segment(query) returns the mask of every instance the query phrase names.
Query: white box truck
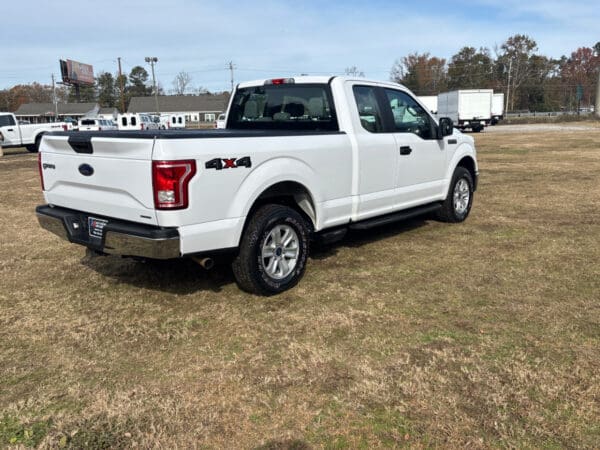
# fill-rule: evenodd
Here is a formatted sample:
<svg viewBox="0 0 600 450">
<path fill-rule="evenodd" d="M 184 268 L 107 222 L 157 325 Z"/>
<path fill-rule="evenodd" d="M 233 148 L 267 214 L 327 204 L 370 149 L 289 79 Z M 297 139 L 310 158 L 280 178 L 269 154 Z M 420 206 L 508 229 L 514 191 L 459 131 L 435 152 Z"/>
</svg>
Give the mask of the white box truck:
<svg viewBox="0 0 600 450">
<path fill-rule="evenodd" d="M 492 100 L 492 115 L 491 124 L 493 125 L 497 124 L 501 120 L 503 120 L 504 112 L 504 93 L 494 93 Z"/>
<path fill-rule="evenodd" d="M 438 106 L 438 97 L 436 96 L 419 96 L 418 98 L 422 104 L 426 106 L 429 111 L 433 114 L 437 114 Z"/>
<path fill-rule="evenodd" d="M 479 132 L 491 123 L 492 114 L 491 116 L 493 91 L 492 89 L 472 89 L 468 90 L 459 90 L 448 92 L 438 94 L 438 117 L 447 117 L 451 118 L 457 128 L 462 129 L 470 128 L 473 132 Z"/>
</svg>

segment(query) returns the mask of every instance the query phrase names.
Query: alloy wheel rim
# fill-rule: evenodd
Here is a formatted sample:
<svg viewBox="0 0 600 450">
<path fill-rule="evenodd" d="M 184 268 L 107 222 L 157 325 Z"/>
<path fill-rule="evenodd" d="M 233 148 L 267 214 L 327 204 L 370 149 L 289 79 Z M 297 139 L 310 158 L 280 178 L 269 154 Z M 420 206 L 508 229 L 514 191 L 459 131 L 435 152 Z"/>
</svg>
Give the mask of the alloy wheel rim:
<svg viewBox="0 0 600 450">
<path fill-rule="evenodd" d="M 286 278 L 296 268 L 300 250 L 298 235 L 290 225 L 277 225 L 268 233 L 261 246 L 261 256 L 264 268 L 269 277 L 278 280 Z"/>
<path fill-rule="evenodd" d="M 469 184 L 465 178 L 461 178 L 456 184 L 454 188 L 453 197 L 454 209 L 457 214 L 461 215 L 465 214 L 468 208 L 469 203 L 470 199 L 470 195 Z"/>
</svg>

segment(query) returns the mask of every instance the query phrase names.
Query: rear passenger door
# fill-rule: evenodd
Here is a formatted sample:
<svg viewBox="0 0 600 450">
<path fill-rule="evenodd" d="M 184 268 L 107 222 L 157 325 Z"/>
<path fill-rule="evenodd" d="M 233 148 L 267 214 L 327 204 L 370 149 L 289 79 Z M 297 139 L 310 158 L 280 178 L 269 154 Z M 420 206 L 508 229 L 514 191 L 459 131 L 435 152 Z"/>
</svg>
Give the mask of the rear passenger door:
<svg viewBox="0 0 600 450">
<path fill-rule="evenodd" d="M 446 162 L 446 153 L 443 140 L 437 140 L 437 125 L 427 111 L 410 95 L 406 92 L 391 88 L 384 88 L 385 98 L 385 107 L 395 140 L 397 154 L 399 154 L 397 192 L 397 204 L 401 208 L 429 202 L 443 195 L 444 181 Z"/>
<path fill-rule="evenodd" d="M 355 84 L 347 90 L 348 98 L 353 98 L 355 104 L 350 107 L 358 113 L 355 117 L 354 134 L 358 151 L 358 171 L 356 175 L 358 183 L 357 193 L 358 198 L 357 214 L 354 220 L 359 220 L 374 216 L 391 212 L 394 208 L 396 201 L 396 188 L 398 172 L 398 163 L 399 155 L 393 134 L 385 132 L 385 123 L 381 91 L 377 86 Z"/>
</svg>

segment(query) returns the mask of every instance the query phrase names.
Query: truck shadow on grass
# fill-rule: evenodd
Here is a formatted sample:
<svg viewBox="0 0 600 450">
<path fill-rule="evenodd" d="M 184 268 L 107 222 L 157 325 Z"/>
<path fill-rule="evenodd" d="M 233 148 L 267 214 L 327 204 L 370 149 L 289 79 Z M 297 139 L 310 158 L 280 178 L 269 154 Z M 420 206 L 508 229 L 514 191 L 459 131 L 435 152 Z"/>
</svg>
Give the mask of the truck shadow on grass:
<svg viewBox="0 0 600 450">
<path fill-rule="evenodd" d="M 224 287 L 235 282 L 231 268 L 226 264 L 219 264 L 209 271 L 203 269 L 199 264 L 188 258 L 169 260 L 149 260 L 143 261 L 115 256 L 102 256 L 92 257 L 86 256 L 80 260 L 82 264 L 106 277 L 112 279 L 118 283 L 129 284 L 136 287 L 178 295 L 184 295 L 202 291 L 211 291 L 217 293 L 221 292 Z"/>
<path fill-rule="evenodd" d="M 358 249 L 361 247 L 408 232 L 428 226 L 431 219 L 425 215 L 424 217 L 412 219 L 404 221 L 381 226 L 366 230 L 349 230 L 345 237 L 341 241 L 331 244 L 323 244 L 315 243 L 311 248 L 311 253 L 310 258 L 317 260 L 325 260 L 331 257 L 336 257 L 339 249 L 344 247 Z"/>
<path fill-rule="evenodd" d="M 202 291 L 221 292 L 224 287 L 236 283 L 230 264 L 232 258 L 223 257 L 217 260 L 214 268 L 207 271 L 192 259 L 186 258 L 171 260 L 148 260 L 144 261 L 114 256 L 86 256 L 80 260 L 83 265 L 96 272 L 119 283 L 128 284 L 141 288 L 179 295 L 191 294 Z M 355 248 L 358 254 L 361 247 L 411 231 L 428 225 L 428 217 L 423 217 L 367 230 L 351 231 L 340 241 L 332 244 L 324 244 L 314 243 L 311 248 L 309 259 L 321 261 L 336 257 L 340 248 Z M 312 270 L 310 266 L 306 270 Z"/>
</svg>

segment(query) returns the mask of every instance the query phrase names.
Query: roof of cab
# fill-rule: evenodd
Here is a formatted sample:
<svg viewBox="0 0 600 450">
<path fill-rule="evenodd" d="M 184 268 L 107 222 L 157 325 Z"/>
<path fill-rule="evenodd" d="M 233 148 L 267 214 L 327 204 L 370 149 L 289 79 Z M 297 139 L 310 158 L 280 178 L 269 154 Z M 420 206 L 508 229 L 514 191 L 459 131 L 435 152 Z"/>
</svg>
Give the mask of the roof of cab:
<svg viewBox="0 0 600 450">
<path fill-rule="evenodd" d="M 370 80 L 365 78 L 361 78 L 346 76 L 295 76 L 293 77 L 287 77 L 271 78 L 248 81 L 239 83 L 237 87 L 242 88 L 260 86 L 264 85 L 267 81 L 275 79 L 294 79 L 293 84 L 328 84 L 332 79 L 343 82 L 346 81 L 360 81 L 366 83 L 374 83 L 387 85 L 397 87 L 402 85 L 390 81 L 374 80 Z"/>
</svg>

